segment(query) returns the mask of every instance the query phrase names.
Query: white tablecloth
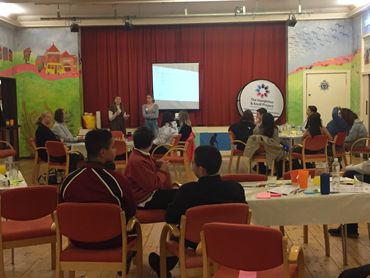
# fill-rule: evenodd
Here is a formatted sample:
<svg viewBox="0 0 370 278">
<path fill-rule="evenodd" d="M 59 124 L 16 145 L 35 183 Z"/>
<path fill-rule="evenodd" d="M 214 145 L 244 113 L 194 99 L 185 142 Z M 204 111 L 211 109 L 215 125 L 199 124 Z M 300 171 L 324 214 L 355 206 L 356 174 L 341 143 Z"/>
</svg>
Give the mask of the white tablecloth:
<svg viewBox="0 0 370 278">
<path fill-rule="evenodd" d="M 295 195 L 284 196 L 270 199 L 256 199 L 256 194 L 267 190 L 264 188 L 245 188 L 246 197 L 249 205 L 252 210 L 252 223 L 259 225 L 271 226 L 280 225 L 294 225 L 317 224 L 341 224 L 363 222 L 370 222 L 370 193 L 336 193 L 327 195 L 315 194 L 306 194 L 302 193 Z M 246 185 L 249 183 L 240 183 Z"/>
<path fill-rule="evenodd" d="M 76 143 L 70 144 L 71 151 L 77 151 L 84 155 L 85 158 L 87 158 L 87 151 L 84 142 L 80 142 Z M 131 139 L 130 141 L 126 141 L 126 143 L 128 150 L 130 150 L 134 147 L 133 142 Z"/>
<path fill-rule="evenodd" d="M 11 182 L 10 186 L 0 186 L 0 191 L 2 191 L 11 189 L 27 187 L 27 184 L 21 172 L 22 171 L 18 171 L 18 179 L 15 181 L 11 181 Z"/>
</svg>

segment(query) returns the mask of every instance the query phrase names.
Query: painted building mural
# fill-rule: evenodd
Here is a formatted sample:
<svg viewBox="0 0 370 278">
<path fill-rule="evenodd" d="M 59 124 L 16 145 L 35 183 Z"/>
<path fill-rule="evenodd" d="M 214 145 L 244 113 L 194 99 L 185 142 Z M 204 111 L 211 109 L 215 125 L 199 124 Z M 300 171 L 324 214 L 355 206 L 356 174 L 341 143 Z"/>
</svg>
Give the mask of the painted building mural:
<svg viewBox="0 0 370 278">
<path fill-rule="evenodd" d="M 303 82 L 304 70 L 349 70 L 351 73 L 351 98 L 350 108 L 359 113 L 361 59 L 360 55 L 361 35 L 361 28 L 360 17 L 354 19 L 334 20 L 306 21 L 298 22 L 295 28 L 288 28 L 288 89 L 287 106 L 288 122 L 299 125 L 303 122 L 303 101 L 305 88 Z"/>
<path fill-rule="evenodd" d="M 4 60 L 0 60 L 0 76 L 11 77 L 16 78 L 17 86 L 18 116 L 18 121 L 21 126 L 20 151 L 20 156 L 28 156 L 31 152 L 31 147 L 29 144 L 29 138 L 33 137 L 36 128 L 35 124 L 40 114 L 44 111 L 50 111 L 54 112 L 57 108 L 64 108 L 67 114 L 66 121 L 72 132 L 76 134 L 80 126 L 80 116 L 82 113 L 82 108 L 80 90 L 80 78 L 78 52 L 78 39 L 76 33 L 71 33 L 67 28 L 54 28 L 16 29 L 11 33 L 3 31 L 5 28 L 0 26 L 0 35 L 13 36 L 16 38 L 12 44 L 12 60 L 9 59 L 9 51 L 8 54 L 8 61 Z M 10 49 L 5 43 L 0 47 Z M 2 55 L 4 58 L 4 49 Z"/>
</svg>

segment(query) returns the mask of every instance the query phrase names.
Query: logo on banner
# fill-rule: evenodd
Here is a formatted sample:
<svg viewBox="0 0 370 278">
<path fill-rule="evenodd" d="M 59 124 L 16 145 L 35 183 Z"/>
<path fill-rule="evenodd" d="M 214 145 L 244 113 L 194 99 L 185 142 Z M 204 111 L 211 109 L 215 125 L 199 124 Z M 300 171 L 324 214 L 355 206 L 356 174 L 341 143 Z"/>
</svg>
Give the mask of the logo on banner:
<svg viewBox="0 0 370 278">
<path fill-rule="evenodd" d="M 237 107 L 241 116 L 244 111 L 248 109 L 252 111 L 255 116 L 256 110 L 263 107 L 277 119 L 281 116 L 284 106 L 284 102 L 282 94 L 280 90 L 273 82 L 266 80 L 254 80 L 244 86 L 239 92 L 237 102 Z"/>
</svg>

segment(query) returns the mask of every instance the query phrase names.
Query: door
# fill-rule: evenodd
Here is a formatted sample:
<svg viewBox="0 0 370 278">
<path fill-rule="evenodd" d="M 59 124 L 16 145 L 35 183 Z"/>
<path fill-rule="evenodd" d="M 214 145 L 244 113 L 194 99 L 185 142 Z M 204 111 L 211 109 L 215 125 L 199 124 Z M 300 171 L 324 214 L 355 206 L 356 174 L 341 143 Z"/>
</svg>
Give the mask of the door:
<svg viewBox="0 0 370 278">
<path fill-rule="evenodd" d="M 318 72 L 313 71 L 311 72 L 307 71 L 305 74 L 305 89 L 304 114 L 309 105 L 315 105 L 320 113 L 323 125 L 324 127 L 332 118 L 332 109 L 337 106 L 350 108 L 350 80 L 349 71 L 327 72 L 322 71 Z M 303 118 L 307 118 L 305 114 Z"/>
</svg>

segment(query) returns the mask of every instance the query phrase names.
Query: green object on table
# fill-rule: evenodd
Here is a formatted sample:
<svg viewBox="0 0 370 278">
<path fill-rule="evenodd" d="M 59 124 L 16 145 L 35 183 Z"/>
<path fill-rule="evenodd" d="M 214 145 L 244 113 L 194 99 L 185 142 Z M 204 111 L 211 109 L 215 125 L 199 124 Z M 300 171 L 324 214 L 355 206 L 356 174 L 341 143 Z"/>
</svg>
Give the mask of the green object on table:
<svg viewBox="0 0 370 278">
<path fill-rule="evenodd" d="M 21 179 L 17 179 L 15 180 L 10 180 L 10 184 L 11 186 L 18 185 L 22 182 L 24 181 Z"/>
</svg>

